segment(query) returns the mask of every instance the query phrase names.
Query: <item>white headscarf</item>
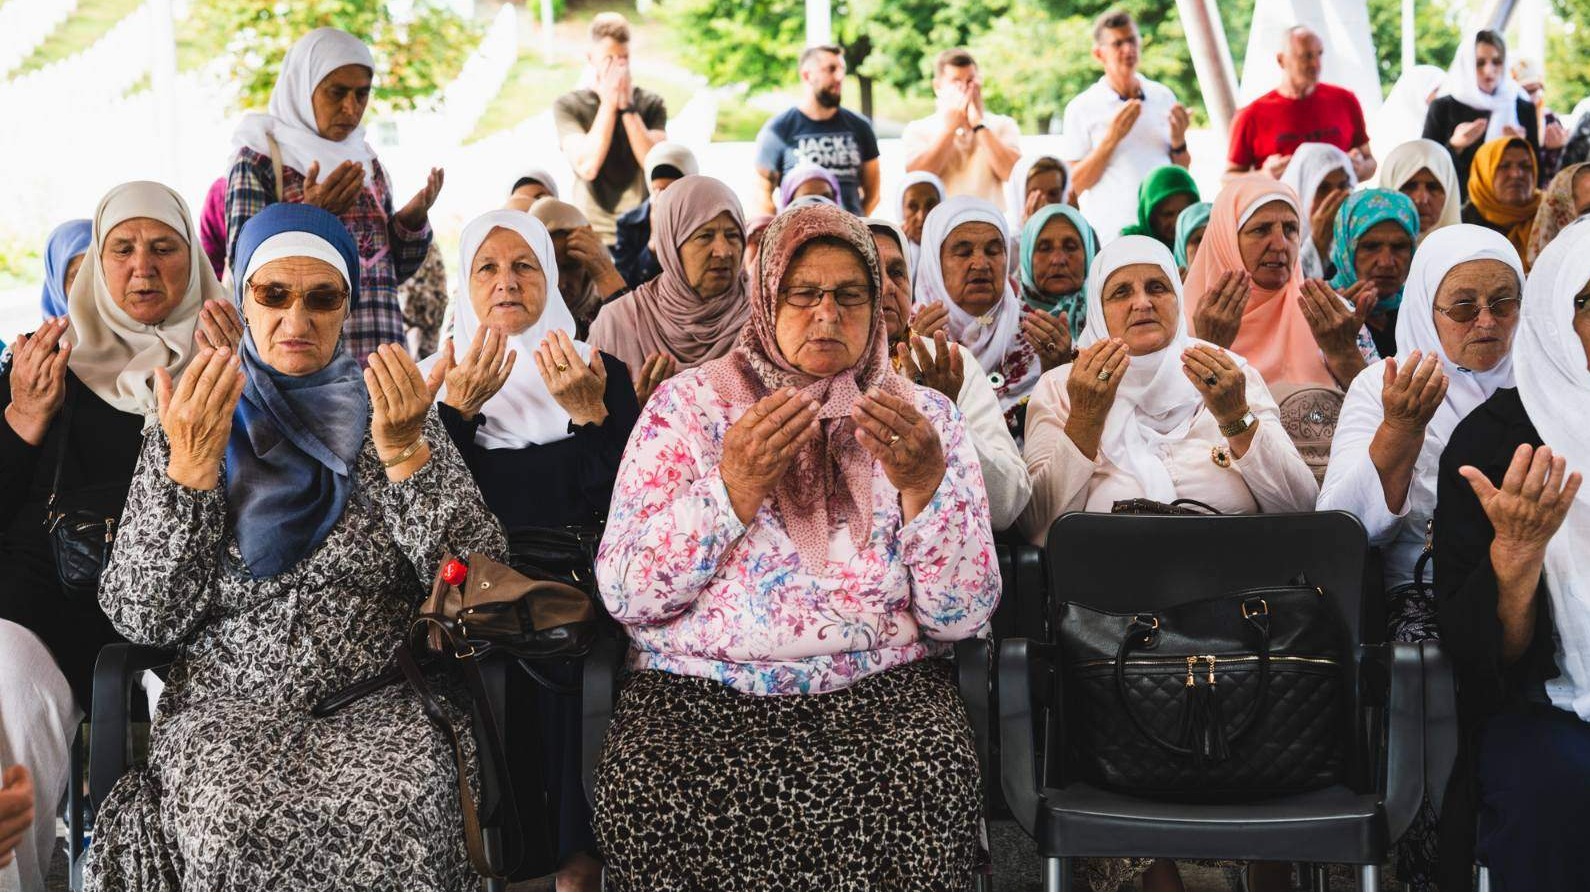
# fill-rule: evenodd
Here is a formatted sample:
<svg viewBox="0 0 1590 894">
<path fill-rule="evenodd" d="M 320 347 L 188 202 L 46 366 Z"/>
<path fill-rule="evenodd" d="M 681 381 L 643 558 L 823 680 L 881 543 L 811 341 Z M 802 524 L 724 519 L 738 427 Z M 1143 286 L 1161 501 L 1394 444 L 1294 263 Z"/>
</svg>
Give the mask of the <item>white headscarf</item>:
<svg viewBox="0 0 1590 894">
<path fill-rule="evenodd" d="M 314 90 L 327 75 L 344 65 L 360 65 L 375 71 L 373 58 L 367 46 L 353 35 L 335 28 L 323 27 L 312 30 L 293 45 L 284 58 L 280 74 L 272 90 L 267 114 L 246 114 L 233 135 L 234 146 L 245 146 L 262 155 L 272 154 L 266 135 L 274 136 L 281 151 L 282 162 L 300 173 L 306 173 L 312 163 L 319 163 L 322 179 L 345 160 L 363 164 L 366 184 L 371 174 L 375 153 L 365 140 L 365 130 L 361 125 L 341 141 L 328 140 L 320 135 L 314 113 L 312 98 Z"/>
<path fill-rule="evenodd" d="M 1187 334 L 1179 271 L 1170 250 L 1156 239 L 1143 236 L 1122 236 L 1106 244 L 1097 254 L 1087 276 L 1086 323 L 1075 345 L 1080 350 L 1109 337 L 1104 311 L 1102 293 L 1107 279 L 1120 268 L 1136 264 L 1157 264 L 1165 273 L 1175 292 L 1174 333 L 1167 345 L 1154 353 L 1131 357 L 1108 413 L 1099 449 L 1113 464 L 1130 474 L 1143 488 L 1146 498 L 1170 503 L 1178 494 L 1158 448 L 1161 444 L 1183 440 L 1204 400 L 1182 371 L 1181 353 L 1196 341 Z M 1242 359 L 1231 355 L 1241 366 Z"/>
<path fill-rule="evenodd" d="M 1427 169 L 1440 181 L 1445 193 L 1444 204 L 1434 228 L 1444 228 L 1461 222 L 1461 194 L 1456 171 L 1447 148 L 1439 143 L 1426 139 L 1415 139 L 1397 146 L 1386 155 L 1379 168 L 1379 183 L 1384 188 L 1398 191 L 1422 169 Z M 1429 233 L 1421 233 L 1421 240 Z"/>
<path fill-rule="evenodd" d="M 1517 353 L 1516 348 L 1490 371 L 1475 372 L 1464 369 L 1447 357 L 1435 327 L 1433 307 L 1436 293 L 1445 277 L 1459 264 L 1479 260 L 1498 260 L 1512 268 L 1520 283 L 1524 283 L 1524 273 L 1518 253 L 1505 236 L 1487 228 L 1469 224 L 1457 224 L 1431 233 L 1417 249 L 1404 290 L 1395 333 L 1400 363 L 1414 350 L 1439 355 L 1450 384 L 1442 405 L 1427 427 L 1426 436 L 1439 438 L 1443 443 L 1458 423 L 1497 389 L 1513 386 L 1513 358 Z"/>
<path fill-rule="evenodd" d="M 683 177 L 700 174 L 698 162 L 693 152 L 681 142 L 664 141 L 655 144 L 646 154 L 642 166 L 649 193 L 655 195 L 651 188 L 651 182 L 654 178 L 654 171 L 660 166 L 668 165 L 680 171 Z"/>
<path fill-rule="evenodd" d="M 1369 129 L 1374 150 L 1383 155 L 1387 149 L 1419 137 L 1431 99 L 1446 77 L 1445 72 L 1436 65 L 1423 64 L 1414 66 L 1401 74 L 1374 117 Z"/>
<path fill-rule="evenodd" d="M 919 184 L 930 184 L 936 191 L 941 203 L 948 198 L 947 188 L 941 179 L 930 171 L 910 171 L 901 179 L 896 200 L 897 219 L 903 223 L 905 215 L 904 205 L 907 192 L 911 186 Z M 907 240 L 907 253 L 913 267 L 918 264 L 921 244 Z"/>
<path fill-rule="evenodd" d="M 994 205 L 977 197 L 958 196 L 946 200 L 930 211 L 923 225 L 922 250 L 916 268 L 914 287 L 917 307 L 941 301 L 949 315 L 947 329 L 950 337 L 968 349 L 988 371 L 997 371 L 1019 337 L 1022 304 L 1013 291 L 1006 270 L 995 270 L 996 287 L 1002 289 L 1002 294 L 991 310 L 981 316 L 974 316 L 961 308 L 949 295 L 944 282 L 941 255 L 942 245 L 956 228 L 964 224 L 979 222 L 995 226 L 1008 246 L 1009 232 L 1004 216 Z"/>
<path fill-rule="evenodd" d="M 861 220 L 871 231 L 881 227 L 892 234 L 900 246 L 906 262 L 908 274 L 908 280 L 914 283 L 915 279 L 915 260 L 911 256 L 910 252 L 906 250 L 909 245 L 909 240 L 902 227 L 898 224 L 879 217 L 868 217 Z"/>
<path fill-rule="evenodd" d="M 1484 93 L 1477 82 L 1476 31 L 1466 31 L 1442 91 L 1443 95 L 1450 95 L 1463 104 L 1490 113 L 1484 143 L 1502 137 L 1504 127 L 1520 125 L 1517 115 L 1517 101 L 1523 94 L 1520 86 L 1505 69 L 1494 93 Z"/>
<path fill-rule="evenodd" d="M 1583 219 L 1565 228 L 1537 259 L 1526 284 L 1515 345 L 1518 392 L 1530 419 L 1545 444 L 1580 470 L 1590 467 L 1590 377 L 1585 350 L 1573 326 L 1573 299 L 1590 279 L 1590 228 Z M 1581 489 L 1562 526 L 1547 545 L 1544 572 L 1559 644 L 1556 661 L 1563 676 L 1546 687 L 1553 704 L 1590 722 L 1590 487 Z"/>
<path fill-rule="evenodd" d="M 1300 228 L 1302 232 L 1300 255 L 1304 276 L 1308 278 L 1323 278 L 1324 264 L 1313 243 L 1310 223 L 1316 192 L 1327 175 L 1338 169 L 1345 170 L 1348 180 L 1348 190 L 1355 189 L 1357 182 L 1351 158 L 1336 146 L 1323 143 L 1302 143 L 1295 149 L 1284 173 L 1280 179 L 1296 192 L 1300 203 Z"/>
<path fill-rule="evenodd" d="M 213 299 L 230 300 L 205 257 L 185 203 L 173 189 L 155 182 L 137 181 L 118 185 L 101 199 L 93 220 L 92 240 L 68 298 L 69 327 L 65 338 L 73 347 L 67 366 L 86 386 L 108 404 L 124 412 L 152 416 L 156 411 L 154 371 L 164 367 L 176 379 L 194 355 L 194 332 L 203 302 Z M 152 326 L 140 323 L 125 312 L 111 294 L 101 260 L 105 239 L 116 226 L 133 218 L 150 218 L 171 227 L 185 241 L 191 267 L 184 297 L 166 319 Z"/>
<path fill-rule="evenodd" d="M 559 198 L 559 190 L 555 179 L 547 169 L 535 167 L 522 170 L 515 179 L 516 184 L 525 180 L 532 180 L 545 188 L 552 198 Z"/>
<path fill-rule="evenodd" d="M 476 444 L 491 449 L 518 449 L 533 444 L 547 444 L 569 438 L 570 415 L 555 400 L 542 379 L 534 361 L 534 351 L 549 333 L 562 329 L 572 338 L 577 326 L 558 289 L 557 265 L 551 237 L 542 222 L 523 212 L 505 209 L 489 211 L 472 220 L 461 233 L 459 286 L 454 297 L 455 316 L 452 340 L 456 357 L 461 355 L 472 343 L 479 321 L 471 299 L 470 286 L 475 255 L 493 229 L 509 229 L 522 237 L 537 257 L 546 280 L 546 303 L 539 320 L 522 332 L 507 338 L 506 349 L 519 353 L 507 383 L 481 408 L 485 420 L 475 433 Z M 575 347 L 582 362 L 589 362 L 591 347 L 576 340 Z M 421 368 L 428 373 L 440 357 L 436 354 L 421 363 Z"/>
<path fill-rule="evenodd" d="M 1041 161 L 1048 160 L 1058 165 L 1062 175 L 1066 191 L 1069 191 L 1072 176 L 1069 166 L 1057 156 L 1048 154 L 1038 154 L 1021 156 L 1013 167 L 1009 178 L 1005 184 L 1007 211 L 1011 232 L 1018 235 L 1026 219 L 1025 206 L 1028 180 L 1032 167 Z"/>
</svg>

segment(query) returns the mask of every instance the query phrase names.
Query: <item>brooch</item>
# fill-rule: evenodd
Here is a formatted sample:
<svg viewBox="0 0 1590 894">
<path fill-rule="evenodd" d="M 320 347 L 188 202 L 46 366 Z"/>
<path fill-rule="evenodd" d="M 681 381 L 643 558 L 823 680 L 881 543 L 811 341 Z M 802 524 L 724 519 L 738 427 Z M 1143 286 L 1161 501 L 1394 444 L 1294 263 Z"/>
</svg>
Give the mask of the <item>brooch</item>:
<svg viewBox="0 0 1590 894">
<path fill-rule="evenodd" d="M 1230 467 L 1232 461 L 1231 456 L 1227 448 L 1222 445 L 1214 445 L 1211 450 L 1211 459 L 1217 467 L 1224 469 Z"/>
</svg>

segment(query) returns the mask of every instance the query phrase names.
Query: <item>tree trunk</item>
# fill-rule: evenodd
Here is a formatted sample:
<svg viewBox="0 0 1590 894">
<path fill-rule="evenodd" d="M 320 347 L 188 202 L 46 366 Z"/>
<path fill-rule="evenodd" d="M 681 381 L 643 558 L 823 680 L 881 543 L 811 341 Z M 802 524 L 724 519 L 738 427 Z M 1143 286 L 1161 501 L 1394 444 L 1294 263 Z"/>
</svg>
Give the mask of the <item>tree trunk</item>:
<svg viewBox="0 0 1590 894">
<path fill-rule="evenodd" d="M 873 116 L 873 79 L 858 75 L 858 79 L 860 95 L 861 115 L 871 121 Z"/>
</svg>

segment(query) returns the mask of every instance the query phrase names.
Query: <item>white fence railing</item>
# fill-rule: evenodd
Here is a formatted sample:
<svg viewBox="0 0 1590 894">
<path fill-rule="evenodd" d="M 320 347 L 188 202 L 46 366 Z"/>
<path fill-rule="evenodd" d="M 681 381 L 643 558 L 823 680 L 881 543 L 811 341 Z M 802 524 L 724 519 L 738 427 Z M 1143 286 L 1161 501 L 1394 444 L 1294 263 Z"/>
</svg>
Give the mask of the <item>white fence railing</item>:
<svg viewBox="0 0 1590 894">
<path fill-rule="evenodd" d="M 0 77 L 13 70 L 25 60 L 39 44 L 76 10 L 77 0 L 8 0 L 0 9 Z"/>
</svg>

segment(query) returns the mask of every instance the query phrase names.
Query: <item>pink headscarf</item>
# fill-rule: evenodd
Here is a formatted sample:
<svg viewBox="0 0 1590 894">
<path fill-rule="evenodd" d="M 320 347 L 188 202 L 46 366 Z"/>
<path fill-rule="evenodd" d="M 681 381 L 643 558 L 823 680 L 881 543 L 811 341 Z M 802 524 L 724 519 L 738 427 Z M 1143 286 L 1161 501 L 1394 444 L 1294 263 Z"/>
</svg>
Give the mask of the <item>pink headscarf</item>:
<svg viewBox="0 0 1590 894">
<path fill-rule="evenodd" d="M 1254 283 L 1236 339 L 1229 349 L 1244 357 L 1272 389 L 1278 383 L 1338 387 L 1323 361 L 1319 347 L 1299 305 L 1303 278 L 1300 253 L 1287 282 L 1278 290 L 1263 290 Z M 1263 174 L 1241 176 L 1227 183 L 1215 199 L 1204 239 L 1186 275 L 1183 307 L 1190 325 L 1207 291 L 1227 272 L 1245 270 L 1238 242 L 1240 223 L 1247 214 L 1272 201 L 1288 202 L 1295 211 L 1299 206 L 1296 194 L 1289 186 Z M 1300 220 L 1301 238 L 1308 238 Z"/>
<path fill-rule="evenodd" d="M 889 359 L 886 330 L 879 306 L 884 287 L 872 234 L 859 219 L 835 206 L 818 204 L 796 208 L 777 217 L 765 232 L 751 292 L 751 318 L 730 355 L 704 365 L 705 377 L 720 397 L 737 407 L 748 407 L 781 388 L 794 387 L 820 403 L 821 434 L 803 447 L 773 493 L 776 506 L 804 564 L 820 569 L 826 562 L 833 522 L 827 513 L 831 500 L 835 500 L 857 546 L 869 539 L 874 458 L 858 443 L 849 413 L 864 391 L 876 387 L 909 401 L 913 387 L 895 373 Z M 841 240 L 862 258 L 872 288 L 871 321 L 867 348 L 852 368 L 820 380 L 797 370 L 779 349 L 774 331 L 781 283 L 794 257 L 805 244 L 822 237 Z"/>
<path fill-rule="evenodd" d="M 737 269 L 731 288 L 717 297 L 704 301 L 687 283 L 679 246 L 695 231 L 726 211 L 743 234 L 745 229 L 740 203 L 734 192 L 720 181 L 696 174 L 682 178 L 652 200 L 652 244 L 663 273 L 603 307 L 592 324 L 588 341 L 620 359 L 637 372 L 651 354 L 666 353 L 678 361 L 680 371 L 693 368 L 729 352 L 751 312 L 746 301 L 746 276 Z"/>
</svg>

